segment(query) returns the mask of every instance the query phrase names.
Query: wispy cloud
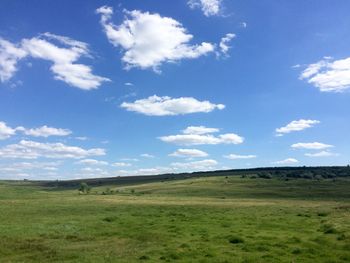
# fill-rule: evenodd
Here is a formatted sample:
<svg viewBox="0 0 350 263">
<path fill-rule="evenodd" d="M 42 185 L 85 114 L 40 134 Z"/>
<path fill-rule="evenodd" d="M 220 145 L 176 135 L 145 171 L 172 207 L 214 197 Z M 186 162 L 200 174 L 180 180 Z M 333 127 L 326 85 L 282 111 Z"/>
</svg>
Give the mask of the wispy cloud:
<svg viewBox="0 0 350 263">
<path fill-rule="evenodd" d="M 116 162 L 112 164 L 112 166 L 117 167 L 129 167 L 133 165 L 131 163 L 121 162 Z"/>
<path fill-rule="evenodd" d="M 140 155 L 141 157 L 146 158 L 155 158 L 155 156 L 147 153 L 144 153 Z"/>
<path fill-rule="evenodd" d="M 301 131 L 305 129 L 313 127 L 315 125 L 320 123 L 320 121 L 316 120 L 311 120 L 299 119 L 301 120 L 296 120 L 291 122 L 285 126 L 280 128 L 277 128 L 276 130 L 277 136 L 283 136 L 283 134 L 291 133 L 292 132 L 297 131 Z"/>
<path fill-rule="evenodd" d="M 222 38 L 219 44 L 220 49 L 221 53 L 222 54 L 227 57 L 228 57 L 228 52 L 231 47 L 230 48 L 229 44 L 236 36 L 236 35 L 232 33 L 228 33 Z"/>
<path fill-rule="evenodd" d="M 0 158 L 26 159 L 49 158 L 63 159 L 67 158 L 78 159 L 85 158 L 89 156 L 100 156 L 106 154 L 105 150 L 101 148 L 85 149 L 79 147 L 66 145 L 61 143 L 44 143 L 32 141 L 25 140 L 21 140 L 19 143 L 7 145 L 1 148 L 0 149 Z"/>
<path fill-rule="evenodd" d="M 289 158 L 279 161 L 274 162 L 273 164 L 282 165 L 291 165 L 299 163 L 299 161 L 297 159 L 293 158 Z"/>
<path fill-rule="evenodd" d="M 79 164 L 93 166 L 97 165 L 100 166 L 100 165 L 104 166 L 108 165 L 108 162 L 104 161 L 97 160 L 93 159 L 84 159 L 77 162 L 77 164 Z"/>
<path fill-rule="evenodd" d="M 189 162 L 177 162 L 171 163 L 171 166 L 181 169 L 185 169 L 187 171 L 194 171 L 207 169 L 214 169 L 218 164 L 219 163 L 215 160 L 211 159 L 207 159 L 205 160 Z"/>
<path fill-rule="evenodd" d="M 333 145 L 326 144 L 317 142 L 314 142 L 310 143 L 296 143 L 290 146 L 293 148 L 296 149 L 306 149 L 319 150 L 334 147 Z"/>
<path fill-rule="evenodd" d="M 190 126 L 188 127 L 182 131 L 185 134 L 195 134 L 199 135 L 213 133 L 219 132 L 219 129 L 217 128 L 210 128 L 203 126 Z"/>
<path fill-rule="evenodd" d="M 176 157 L 192 158 L 207 157 L 208 155 L 209 154 L 205 152 L 197 149 L 179 149 L 174 152 L 170 154 L 169 155 L 169 156 Z"/>
<path fill-rule="evenodd" d="M 30 129 L 26 129 L 22 127 L 16 129 L 22 131 L 25 135 L 37 137 L 41 137 L 58 136 L 66 136 L 71 134 L 73 132 L 68 129 L 57 128 L 51 127 L 44 125 L 44 126 L 37 128 Z"/>
<path fill-rule="evenodd" d="M 330 152 L 328 151 L 320 151 L 322 152 L 312 153 L 306 153 L 305 156 L 312 157 L 326 157 L 337 156 L 340 154 Z"/>
<path fill-rule="evenodd" d="M 230 154 L 228 155 L 224 155 L 224 159 L 225 158 L 232 160 L 241 159 L 252 159 L 258 157 L 255 155 L 240 155 L 234 154 Z"/>
<path fill-rule="evenodd" d="M 18 132 L 21 132 L 26 135 L 36 137 L 46 137 L 46 138 L 50 136 L 66 136 L 72 134 L 72 133 L 73 132 L 68 129 L 56 128 L 45 125 L 38 128 L 32 128 L 28 129 L 21 126 L 14 128 L 7 126 L 5 122 L 0 122 L 0 140 L 2 139 L 6 139 L 14 135 Z"/>
</svg>

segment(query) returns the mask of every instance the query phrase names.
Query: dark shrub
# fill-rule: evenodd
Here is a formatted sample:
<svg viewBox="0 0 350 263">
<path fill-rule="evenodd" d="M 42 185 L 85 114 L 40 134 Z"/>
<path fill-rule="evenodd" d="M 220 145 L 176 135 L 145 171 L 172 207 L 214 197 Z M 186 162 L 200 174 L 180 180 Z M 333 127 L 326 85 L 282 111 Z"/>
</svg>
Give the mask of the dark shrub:
<svg viewBox="0 0 350 263">
<path fill-rule="evenodd" d="M 238 236 L 230 236 L 228 239 L 231 244 L 235 244 L 244 243 L 244 239 Z"/>
</svg>

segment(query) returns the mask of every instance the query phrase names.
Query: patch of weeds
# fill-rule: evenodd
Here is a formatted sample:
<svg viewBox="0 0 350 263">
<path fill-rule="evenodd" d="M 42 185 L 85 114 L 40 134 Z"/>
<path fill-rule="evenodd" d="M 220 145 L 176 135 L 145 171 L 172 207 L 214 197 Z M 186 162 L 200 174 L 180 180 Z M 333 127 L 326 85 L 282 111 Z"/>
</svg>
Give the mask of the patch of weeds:
<svg viewBox="0 0 350 263">
<path fill-rule="evenodd" d="M 338 242 L 339 241 L 342 241 L 347 239 L 346 235 L 343 233 L 337 237 Z"/>
<path fill-rule="evenodd" d="M 338 231 L 330 224 L 326 224 L 321 227 L 321 231 L 325 234 L 336 234 Z"/>
<path fill-rule="evenodd" d="M 179 248 L 189 248 L 190 246 L 188 244 L 184 243 L 180 245 Z"/>
<path fill-rule="evenodd" d="M 292 254 L 297 255 L 302 253 L 301 249 L 299 248 L 295 248 L 292 252 Z"/>
<path fill-rule="evenodd" d="M 238 236 L 232 236 L 228 237 L 228 239 L 229 243 L 234 244 L 244 243 L 244 239 Z"/>
<path fill-rule="evenodd" d="M 297 237 L 293 236 L 294 237 L 290 238 L 290 241 L 293 243 L 300 243 L 301 241 L 301 239 Z"/>
<path fill-rule="evenodd" d="M 316 214 L 320 217 L 325 217 L 329 215 L 329 213 L 327 212 L 319 212 Z"/>
<path fill-rule="evenodd" d="M 169 256 L 169 258 L 175 260 L 180 259 L 180 256 L 178 254 L 174 253 L 170 253 Z"/>
<path fill-rule="evenodd" d="M 145 255 L 143 255 L 138 258 L 141 260 L 149 260 L 150 259 L 149 256 Z"/>
<path fill-rule="evenodd" d="M 109 216 L 102 219 L 102 220 L 106 222 L 113 222 L 117 220 L 118 218 L 115 216 Z"/>
<path fill-rule="evenodd" d="M 312 216 L 310 214 L 306 214 L 300 213 L 296 215 L 299 217 L 306 217 L 310 218 Z"/>
</svg>

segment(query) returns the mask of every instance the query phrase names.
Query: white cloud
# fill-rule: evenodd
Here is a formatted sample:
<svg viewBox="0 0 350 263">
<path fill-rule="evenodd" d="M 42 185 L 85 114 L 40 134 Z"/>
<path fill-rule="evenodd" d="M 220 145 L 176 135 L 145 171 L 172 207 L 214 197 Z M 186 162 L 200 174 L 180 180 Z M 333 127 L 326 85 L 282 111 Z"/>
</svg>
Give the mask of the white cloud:
<svg viewBox="0 0 350 263">
<path fill-rule="evenodd" d="M 59 162 L 15 162 L 17 163 L 12 163 L 6 166 L 2 166 L 1 165 L 0 170 L 14 173 L 23 172 L 23 170 L 38 170 L 55 171 L 59 169 L 57 167 L 61 165 L 63 163 Z"/>
<path fill-rule="evenodd" d="M 77 137 L 74 138 L 81 141 L 85 141 L 88 140 L 88 137 L 84 136 L 79 136 Z"/>
<path fill-rule="evenodd" d="M 155 158 L 155 156 L 147 153 L 142 154 L 140 156 L 144 158 Z"/>
<path fill-rule="evenodd" d="M 218 128 L 210 128 L 203 126 L 189 126 L 185 130 L 181 131 L 185 134 L 195 134 L 200 135 L 204 134 L 220 132 Z"/>
<path fill-rule="evenodd" d="M 117 167 L 128 167 L 132 166 L 132 164 L 124 162 L 116 162 L 112 164 L 112 166 Z"/>
<path fill-rule="evenodd" d="M 220 144 L 238 144 L 243 143 L 244 139 L 244 138 L 236 134 L 232 133 L 227 133 L 229 134 L 223 134 L 216 136 L 214 136 L 210 134 L 182 134 L 166 136 L 159 137 L 159 139 L 163 141 L 168 143 L 172 143 L 180 145 L 198 145 L 209 144 L 213 145 Z M 186 130 L 182 131 L 185 132 Z"/>
<path fill-rule="evenodd" d="M 205 152 L 197 149 L 179 149 L 174 152 L 170 154 L 169 155 L 169 156 L 176 157 L 195 158 L 202 157 L 206 157 L 209 155 Z"/>
<path fill-rule="evenodd" d="M 325 57 L 324 59 L 316 63 L 308 65 L 308 67 L 301 73 L 300 78 L 305 80 L 309 83 L 320 89 L 321 92 L 342 92 L 350 88 L 350 57 L 344 59 L 338 60 L 334 60 L 330 57 Z"/>
<path fill-rule="evenodd" d="M 184 169 L 188 171 L 194 171 L 206 169 L 214 169 L 216 165 L 217 167 L 218 162 L 215 160 L 210 159 L 206 159 L 206 160 L 197 161 L 189 162 L 177 162 L 171 163 L 171 166 L 175 167 L 179 169 Z"/>
<path fill-rule="evenodd" d="M 66 136 L 71 134 L 73 132 L 69 131 L 71 130 L 58 128 L 50 127 L 49 127 L 45 125 L 44 126 L 37 128 L 31 129 L 17 128 L 17 130 L 19 130 L 23 131 L 25 135 L 37 137 L 41 137 L 58 136 Z"/>
<path fill-rule="evenodd" d="M 210 16 L 219 15 L 222 8 L 221 3 L 222 5 L 222 0 L 189 0 L 188 3 L 188 4 L 191 9 L 195 9 L 197 8 L 201 9 L 205 16 L 209 17 Z"/>
<path fill-rule="evenodd" d="M 171 167 L 167 167 L 157 166 L 158 167 L 146 168 L 142 168 L 134 170 L 119 170 L 115 172 L 115 175 L 120 176 L 129 176 L 148 175 L 154 175 L 170 173 L 174 173 L 176 170 L 176 169 Z"/>
<path fill-rule="evenodd" d="M 246 28 L 248 27 L 246 26 L 248 26 L 246 22 L 242 22 L 240 23 L 241 27 Z"/>
<path fill-rule="evenodd" d="M 298 143 L 291 145 L 292 148 L 299 149 L 312 149 L 319 150 L 329 148 L 334 146 L 332 145 L 316 142 L 311 142 L 313 143 Z"/>
<path fill-rule="evenodd" d="M 12 128 L 8 126 L 7 126 L 5 122 L 0 121 L 0 140 L 3 140 L 8 138 L 14 135 L 15 135 L 16 131 L 17 130 Z"/>
<path fill-rule="evenodd" d="M 71 134 L 72 132 L 71 131 L 67 129 L 63 129 L 59 128 L 49 127 L 45 125 L 41 127 L 37 128 L 27 129 L 21 126 L 14 128 L 7 126 L 5 122 L 0 122 L 0 140 L 2 139 L 6 139 L 16 134 L 17 130 L 29 136 L 39 137 L 60 136 L 66 136 Z"/>
<path fill-rule="evenodd" d="M 25 57 L 27 55 L 25 51 L 21 49 L 18 45 L 13 44 L 10 42 L 1 38 L 0 39 L 0 82 L 4 82 L 8 80 L 14 75 L 17 70 L 17 62 L 21 59 Z"/>
<path fill-rule="evenodd" d="M 120 106 L 125 109 L 129 111 L 137 112 L 145 115 L 152 116 L 167 116 L 180 115 L 194 113 L 203 112 L 207 113 L 217 109 L 221 110 L 225 108 L 225 105 L 221 104 L 214 104 L 208 101 L 198 101 L 196 98 L 188 97 L 173 98 L 166 96 L 161 97 L 154 95 L 144 99 L 137 100 L 131 103 L 123 102 Z"/>
<path fill-rule="evenodd" d="M 322 152 L 312 153 L 306 153 L 305 156 L 312 157 L 324 157 L 337 156 L 340 154 L 330 152 L 328 151 L 320 151 Z"/>
<path fill-rule="evenodd" d="M 81 169 L 80 170 L 80 171 L 90 173 L 92 173 L 93 177 L 95 173 L 105 173 L 105 171 L 103 169 L 99 168 L 86 167 Z"/>
<path fill-rule="evenodd" d="M 125 64 L 127 69 L 137 67 L 142 69 L 153 68 L 156 72 L 160 72 L 160 67 L 163 63 L 178 61 L 184 59 L 193 59 L 212 52 L 215 50 L 215 45 L 211 43 L 205 42 L 195 45 L 189 43 L 193 36 L 187 32 L 181 23 L 169 17 L 163 17 L 156 13 L 143 12 L 136 10 L 130 11 L 124 10 L 125 18 L 121 25 L 115 25 L 111 20 L 113 12 L 113 7 L 104 6 L 96 10 L 97 14 L 101 14 L 101 23 L 110 43 L 117 47 L 120 47 L 124 50 L 122 60 Z"/>
<path fill-rule="evenodd" d="M 86 149 L 74 146 L 70 146 L 60 143 L 43 143 L 32 141 L 25 140 L 21 140 L 18 144 L 13 144 L 5 146 L 0 149 L 0 158 L 8 158 L 31 159 L 36 159 L 40 157 L 47 158 L 58 158 L 56 159 L 71 158 L 76 159 L 85 158 L 89 156 L 98 156 L 105 155 L 105 150 L 100 148 Z"/>
<path fill-rule="evenodd" d="M 125 84 L 124 82 L 124 85 L 129 86 L 134 86 L 134 84 L 130 82 L 126 82 Z"/>
<path fill-rule="evenodd" d="M 137 162 L 140 160 L 136 158 L 122 158 L 119 160 L 124 161 L 128 161 Z"/>
<path fill-rule="evenodd" d="M 240 155 L 234 154 L 231 154 L 223 156 L 228 159 L 234 160 L 239 159 L 250 159 L 258 157 L 255 155 Z"/>
<path fill-rule="evenodd" d="M 229 46 L 229 42 L 230 43 L 232 39 L 236 37 L 236 35 L 232 33 L 229 33 L 225 35 L 226 36 L 222 38 L 219 44 L 220 49 L 221 53 L 225 56 L 228 56 L 228 52 L 231 47 Z"/>
<path fill-rule="evenodd" d="M 97 160 L 93 159 L 84 159 L 79 161 L 78 160 L 77 164 L 90 165 L 104 165 L 102 166 L 108 165 L 108 162 L 104 161 Z"/>
<path fill-rule="evenodd" d="M 67 37 L 55 35 L 50 33 L 46 33 L 30 39 L 23 39 L 20 44 L 16 46 L 8 41 L 0 39 L 0 80 L 3 81 L 10 79 L 17 69 L 16 66 L 17 61 L 27 56 L 34 58 L 47 60 L 53 63 L 50 69 L 54 74 L 55 79 L 63 81 L 72 86 L 85 90 L 96 89 L 105 81 L 109 81 L 109 79 L 92 74 L 91 67 L 83 64 L 77 64 L 76 62 L 81 56 L 90 57 L 90 52 L 87 44 Z M 53 44 L 54 41 L 61 46 Z"/>
<path fill-rule="evenodd" d="M 274 164 L 283 165 L 291 165 L 299 163 L 300 162 L 296 159 L 292 158 L 289 158 L 279 161 L 274 162 Z"/>
<path fill-rule="evenodd" d="M 320 123 L 320 121 L 316 120 L 311 120 L 299 119 L 301 120 L 296 120 L 291 122 L 285 126 L 280 128 L 277 128 L 276 130 L 277 136 L 281 136 L 284 134 L 289 133 L 295 131 L 300 131 L 309 128 L 313 127 L 315 125 Z"/>
</svg>

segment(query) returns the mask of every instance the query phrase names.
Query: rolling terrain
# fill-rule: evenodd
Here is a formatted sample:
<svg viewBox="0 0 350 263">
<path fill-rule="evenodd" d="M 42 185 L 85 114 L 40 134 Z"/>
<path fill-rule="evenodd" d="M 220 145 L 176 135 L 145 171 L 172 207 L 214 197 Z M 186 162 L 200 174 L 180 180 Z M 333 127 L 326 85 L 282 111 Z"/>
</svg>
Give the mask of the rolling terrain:
<svg viewBox="0 0 350 263">
<path fill-rule="evenodd" d="M 0 254 L 1 262 L 350 262 L 350 177 L 339 177 L 321 180 L 298 178 L 297 179 L 272 177 L 271 179 L 262 178 L 250 173 L 237 172 L 236 176 L 209 173 L 169 179 L 153 177 L 152 182 L 146 183 L 142 177 L 140 182 L 104 181 L 94 185 L 92 180 L 87 183 L 93 186 L 88 194 L 80 194 L 74 184 L 67 182 L 52 186 L 50 182 L 6 181 L 0 182 Z"/>
</svg>

